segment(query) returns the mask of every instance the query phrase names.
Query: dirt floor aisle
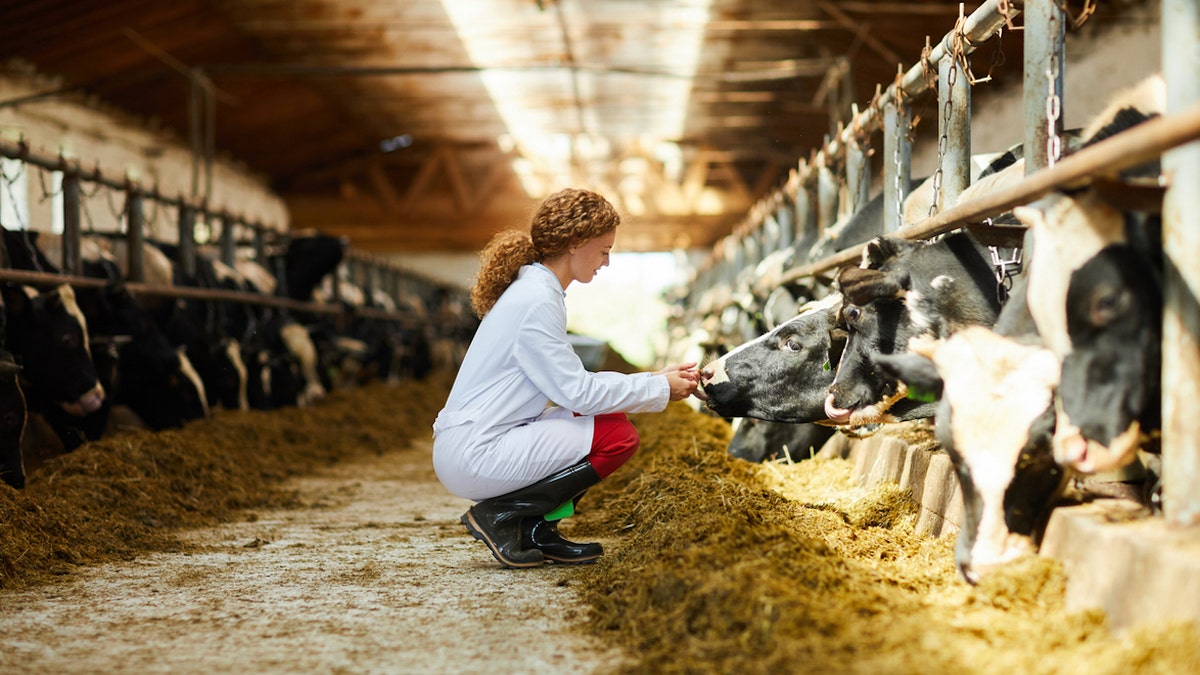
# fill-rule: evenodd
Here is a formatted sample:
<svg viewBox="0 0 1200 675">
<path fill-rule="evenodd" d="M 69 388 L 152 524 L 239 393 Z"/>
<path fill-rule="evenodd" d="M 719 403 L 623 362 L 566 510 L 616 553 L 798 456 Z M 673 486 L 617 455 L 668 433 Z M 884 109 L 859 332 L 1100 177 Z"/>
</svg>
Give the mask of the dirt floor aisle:
<svg viewBox="0 0 1200 675">
<path fill-rule="evenodd" d="M 621 656 L 590 643 L 571 627 L 585 616 L 572 588 L 573 569 L 551 566 L 529 571 L 502 571 L 480 543 L 470 538 L 456 520 L 469 503 L 449 494 L 438 483 L 429 462 L 430 444 L 419 441 L 407 450 L 347 461 L 292 482 L 306 508 L 256 513 L 256 520 L 186 532 L 181 537 L 196 547 L 186 553 L 148 553 L 131 562 L 86 568 L 64 583 L 0 593 L 0 670 L 30 673 L 299 673 L 432 673 L 589 672 Z"/>
</svg>

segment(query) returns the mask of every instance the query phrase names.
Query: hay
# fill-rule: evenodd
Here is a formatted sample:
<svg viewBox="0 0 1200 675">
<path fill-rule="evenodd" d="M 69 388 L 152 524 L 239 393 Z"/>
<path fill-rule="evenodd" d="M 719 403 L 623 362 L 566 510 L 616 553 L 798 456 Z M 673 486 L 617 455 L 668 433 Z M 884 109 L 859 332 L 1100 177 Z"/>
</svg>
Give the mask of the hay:
<svg viewBox="0 0 1200 675">
<path fill-rule="evenodd" d="M 122 432 L 53 459 L 32 472 L 24 492 L 0 484 L 0 589 L 41 582 L 69 573 L 77 566 L 128 558 L 143 550 L 180 550 L 173 530 L 219 523 L 237 517 L 245 509 L 294 505 L 295 495 L 278 488 L 283 479 L 329 464 L 356 452 L 380 453 L 404 447 L 409 438 L 430 433 L 430 423 L 448 390 L 446 382 L 434 380 L 397 387 L 378 385 L 334 393 L 314 406 L 263 412 L 217 411 L 212 418 L 194 422 L 182 429 L 155 433 L 140 431 Z"/>
<path fill-rule="evenodd" d="M 579 628 L 622 647 L 641 661 L 621 663 L 621 673 L 763 673 L 792 672 L 882 673 L 1200 673 L 1200 641 L 1192 625 L 1149 626 L 1121 639 L 1110 634 L 1100 613 L 1067 614 L 1063 606 L 1063 574 L 1055 562 L 1032 557 L 990 576 L 978 587 L 968 586 L 955 575 L 951 540 L 915 535 L 913 511 L 905 493 L 894 486 L 859 488 L 850 485 L 850 465 L 839 459 L 753 465 L 726 456 L 730 428 L 723 422 L 674 403 L 664 414 L 633 416 L 644 441 L 634 460 L 588 494 L 568 535 L 602 535 L 612 543 L 599 564 L 578 569 L 563 584 L 577 591 L 592 610 Z M 359 452 L 382 453 L 405 447 L 407 439 L 425 435 L 449 388 L 445 381 L 391 388 L 380 385 L 337 393 L 313 407 L 264 413 L 223 413 L 175 432 L 122 434 L 53 460 L 32 475 L 24 493 L 0 486 L 0 586 L 7 588 L 51 581 L 78 568 L 147 551 L 184 549 L 173 531 L 244 517 L 245 509 L 304 505 L 281 481 Z M 367 566 L 348 573 L 370 578 L 380 571 Z"/>
<path fill-rule="evenodd" d="M 588 629 L 642 657 L 634 673 L 776 673 L 780 672 L 945 673 L 1195 672 L 1200 666 L 1200 641 L 1193 626 L 1150 627 L 1121 640 L 1111 635 L 1100 612 L 1067 614 L 1063 607 L 1063 575 L 1056 562 L 1035 558 L 1016 564 L 972 588 L 959 579 L 953 566 L 953 542 L 915 534 L 915 511 L 906 492 L 892 485 L 867 489 L 851 487 L 849 463 L 839 459 L 753 465 L 730 458 L 723 452 L 730 436 L 725 424 L 674 403 L 665 414 L 634 416 L 644 442 L 635 458 L 587 497 L 576 532 L 620 537 L 598 564 L 582 571 L 576 586 L 594 609 Z"/>
</svg>

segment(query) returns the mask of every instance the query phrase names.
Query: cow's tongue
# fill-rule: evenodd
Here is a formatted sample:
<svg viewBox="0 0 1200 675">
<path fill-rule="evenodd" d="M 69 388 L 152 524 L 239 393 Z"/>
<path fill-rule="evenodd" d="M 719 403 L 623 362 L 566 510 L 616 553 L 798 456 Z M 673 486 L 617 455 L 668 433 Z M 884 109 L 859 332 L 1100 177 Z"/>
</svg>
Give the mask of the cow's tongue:
<svg viewBox="0 0 1200 675">
<path fill-rule="evenodd" d="M 828 394 L 825 403 L 825 412 L 830 420 L 839 423 L 848 421 L 851 413 L 849 409 L 838 408 L 833 401 L 833 394 Z"/>
</svg>

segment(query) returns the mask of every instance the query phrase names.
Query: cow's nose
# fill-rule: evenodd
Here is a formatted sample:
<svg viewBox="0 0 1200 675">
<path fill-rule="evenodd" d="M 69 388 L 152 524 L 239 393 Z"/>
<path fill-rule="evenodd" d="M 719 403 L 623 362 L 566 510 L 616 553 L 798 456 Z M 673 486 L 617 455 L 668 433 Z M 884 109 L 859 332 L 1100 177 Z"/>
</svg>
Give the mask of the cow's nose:
<svg viewBox="0 0 1200 675">
<path fill-rule="evenodd" d="M 700 370 L 699 374 L 701 383 L 706 384 L 712 379 L 714 375 L 714 371 L 709 366 Z"/>
</svg>

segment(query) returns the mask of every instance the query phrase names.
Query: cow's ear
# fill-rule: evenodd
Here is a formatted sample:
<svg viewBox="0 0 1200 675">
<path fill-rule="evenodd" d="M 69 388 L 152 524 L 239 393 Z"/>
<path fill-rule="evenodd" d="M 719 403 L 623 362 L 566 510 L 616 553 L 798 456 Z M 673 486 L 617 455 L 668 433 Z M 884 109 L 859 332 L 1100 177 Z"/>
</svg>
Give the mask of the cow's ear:
<svg viewBox="0 0 1200 675">
<path fill-rule="evenodd" d="M 862 258 L 859 267 L 863 269 L 877 269 L 889 258 L 893 255 L 894 249 L 893 243 L 888 237 L 877 237 L 866 243 L 862 252 Z"/>
<path fill-rule="evenodd" d="M 1030 228 L 1045 226 L 1045 215 L 1043 211 L 1037 207 L 1027 206 L 1018 206 L 1013 208 L 1012 213 L 1021 223 Z"/>
<path fill-rule="evenodd" d="M 889 273 L 878 270 L 845 267 L 838 273 L 837 282 L 847 304 L 865 306 L 878 299 L 903 297 L 906 291 L 904 284 L 909 282 L 907 273 Z"/>
<path fill-rule="evenodd" d="M 940 399 L 943 391 L 943 381 L 932 360 L 922 355 L 910 352 L 895 354 L 873 354 L 872 359 L 882 371 L 904 382 L 909 391 L 908 398 L 918 401 L 931 402 Z"/>
</svg>

